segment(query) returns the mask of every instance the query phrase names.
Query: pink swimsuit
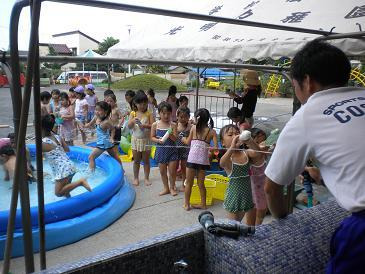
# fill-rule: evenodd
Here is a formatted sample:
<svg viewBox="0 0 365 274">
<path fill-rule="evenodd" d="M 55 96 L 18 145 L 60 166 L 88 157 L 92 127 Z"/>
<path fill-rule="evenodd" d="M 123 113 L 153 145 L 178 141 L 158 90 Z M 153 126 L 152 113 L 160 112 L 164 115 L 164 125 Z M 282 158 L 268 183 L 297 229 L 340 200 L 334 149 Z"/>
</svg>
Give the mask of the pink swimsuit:
<svg viewBox="0 0 365 274">
<path fill-rule="evenodd" d="M 265 176 L 264 172 L 266 167 L 266 162 L 264 162 L 259 166 L 251 165 L 250 168 L 250 174 L 251 182 L 252 194 L 255 206 L 255 208 L 261 210 L 261 209 L 265 209 L 267 208 L 267 204 L 265 195 L 264 190 Z"/>
</svg>

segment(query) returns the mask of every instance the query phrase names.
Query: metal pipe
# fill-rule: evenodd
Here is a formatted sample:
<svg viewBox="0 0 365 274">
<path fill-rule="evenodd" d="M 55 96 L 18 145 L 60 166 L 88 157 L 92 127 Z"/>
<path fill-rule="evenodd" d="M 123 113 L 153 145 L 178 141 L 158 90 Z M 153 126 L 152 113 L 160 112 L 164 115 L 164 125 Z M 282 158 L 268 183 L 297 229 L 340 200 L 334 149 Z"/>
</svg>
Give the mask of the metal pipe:
<svg viewBox="0 0 365 274">
<path fill-rule="evenodd" d="M 196 85 L 196 91 L 195 106 L 195 110 L 196 112 L 199 108 L 199 83 L 200 83 L 199 78 L 200 75 L 199 70 L 200 70 L 198 66 L 197 71 L 197 72 L 196 76 L 197 74 Z"/>
<path fill-rule="evenodd" d="M 101 64 L 107 64 L 116 63 L 121 64 L 129 62 L 132 64 L 142 64 L 151 65 L 156 64 L 163 65 L 192 66 L 217 67 L 227 68 L 231 68 L 250 69 L 262 71 L 262 70 L 285 71 L 289 71 L 289 67 L 284 67 L 264 65 L 242 64 L 232 63 L 210 62 L 179 61 L 175 60 L 166 60 L 160 59 L 156 60 L 146 59 L 126 59 L 122 58 L 100 57 L 99 58 L 95 57 L 66 56 L 65 56 L 40 56 L 39 60 L 42 62 L 69 63 L 76 63 L 89 62 Z M 21 61 L 27 61 L 27 56 L 21 55 L 19 57 Z M 5 60 L 9 60 L 10 56 L 6 54 Z"/>
<path fill-rule="evenodd" d="M 288 26 L 278 25 L 265 23 L 261 23 L 249 21 L 224 17 L 221 17 L 192 13 L 161 9 L 148 7 L 131 5 L 119 3 L 108 2 L 104 1 L 90 0 L 47 0 L 53 2 L 96 7 L 117 10 L 121 10 L 133 12 L 152 14 L 165 16 L 182 18 L 187 19 L 191 19 L 214 22 L 255 27 L 297 32 L 304 33 L 323 35 L 327 35 L 332 34 L 328 31 L 318 30 L 301 28 Z"/>
<path fill-rule="evenodd" d="M 236 73 L 237 71 L 235 67 L 234 72 L 234 77 L 233 81 L 234 79 L 233 84 L 233 91 L 235 94 L 236 90 Z"/>
<path fill-rule="evenodd" d="M 287 211 L 288 213 L 292 213 L 293 211 L 295 200 L 294 202 L 295 197 L 295 193 L 294 195 L 295 189 L 295 181 L 294 181 L 289 185 L 287 187 Z M 300 108 L 301 104 L 300 103 L 297 99 L 294 88 L 293 83 L 292 86 L 294 91 L 293 96 L 293 110 L 292 115 L 294 115 L 296 111 Z M 288 73 L 284 72 L 281 72 L 282 75 L 290 81 L 291 84 L 292 82 L 291 76 Z M 299 102 L 299 107 L 297 103 L 297 102 Z"/>
<path fill-rule="evenodd" d="M 9 80 L 13 109 L 13 116 L 15 139 L 16 143 L 18 143 L 18 139 L 19 125 L 22 102 L 22 98 L 20 82 L 19 54 L 18 49 L 18 31 L 19 19 L 22 8 L 26 6 L 30 3 L 25 0 L 23 1 L 18 1 L 15 3 L 11 12 L 9 32 L 10 50 L 11 58 L 9 58 L 11 70 L 5 68 L 5 72 Z M 13 184 L 11 200 L 9 212 L 9 217 L 7 227 L 7 235 L 5 248 L 4 252 L 3 271 L 4 274 L 9 272 L 11 252 L 13 239 L 14 225 L 17 208 L 19 188 L 19 183 L 14 180 Z"/>
<path fill-rule="evenodd" d="M 43 172 L 42 149 L 42 140 L 41 117 L 40 94 L 40 78 L 39 47 L 37 47 L 35 56 L 34 83 L 33 95 L 34 107 L 34 120 L 36 151 L 37 180 L 38 207 L 38 217 L 39 237 L 39 241 L 40 265 L 40 269 L 42 270 L 46 269 L 46 261 L 45 238 L 45 229 L 44 210 L 45 212 L 44 203 L 44 187 Z M 39 43 L 39 39 L 37 36 L 37 44 Z"/>
<path fill-rule="evenodd" d="M 357 32 L 345 33 L 333 34 L 327 35 L 316 38 L 316 40 L 333 40 L 347 38 L 365 38 L 365 31 L 361 31 Z"/>
<path fill-rule="evenodd" d="M 25 171 L 26 167 L 25 139 L 31 92 L 33 71 L 35 60 L 35 55 L 38 44 L 37 42 L 41 1 L 39 0 L 34 0 L 32 9 L 33 9 L 30 38 L 28 57 L 28 64 L 26 78 L 26 82 L 24 90 L 24 98 L 22 105 L 20 117 L 20 121 L 17 144 L 17 154 L 14 181 L 14 185 L 19 187 L 21 199 L 22 219 L 23 228 L 24 246 L 26 273 L 34 272 L 34 262 L 32 236 L 32 229 L 30 217 L 29 192 Z M 7 273 L 10 265 L 11 245 L 9 247 L 9 238 L 13 237 L 13 225 L 8 232 L 7 237 L 5 260 L 9 260 L 4 265 L 3 272 Z M 16 208 L 16 203 L 15 208 L 10 210 L 15 212 L 10 218 L 15 218 Z M 12 40 L 10 42 L 10 48 L 14 47 L 14 40 Z M 15 38 L 11 36 L 11 40 Z M 19 81 L 18 77 L 15 81 Z M 15 19 L 19 20 L 19 17 Z"/>
</svg>

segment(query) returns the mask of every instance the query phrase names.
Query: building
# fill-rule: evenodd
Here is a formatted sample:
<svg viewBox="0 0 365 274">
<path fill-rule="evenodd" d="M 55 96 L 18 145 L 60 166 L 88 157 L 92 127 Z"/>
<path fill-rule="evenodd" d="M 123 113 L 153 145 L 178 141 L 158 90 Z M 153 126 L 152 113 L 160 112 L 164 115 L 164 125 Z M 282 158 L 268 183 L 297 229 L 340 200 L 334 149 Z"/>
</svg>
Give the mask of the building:
<svg viewBox="0 0 365 274">
<path fill-rule="evenodd" d="M 73 54 L 73 52 L 68 48 L 66 44 L 59 44 L 43 43 L 39 43 L 39 52 L 40 56 L 56 55 L 59 56 L 72 56 Z"/>
<path fill-rule="evenodd" d="M 73 55 L 79 55 L 90 49 L 94 50 L 98 49 L 100 42 L 93 38 L 78 30 L 74 31 L 73 31 L 62 33 L 52 35 L 52 42 L 56 43 L 57 44 L 65 44 L 71 50 Z"/>
</svg>

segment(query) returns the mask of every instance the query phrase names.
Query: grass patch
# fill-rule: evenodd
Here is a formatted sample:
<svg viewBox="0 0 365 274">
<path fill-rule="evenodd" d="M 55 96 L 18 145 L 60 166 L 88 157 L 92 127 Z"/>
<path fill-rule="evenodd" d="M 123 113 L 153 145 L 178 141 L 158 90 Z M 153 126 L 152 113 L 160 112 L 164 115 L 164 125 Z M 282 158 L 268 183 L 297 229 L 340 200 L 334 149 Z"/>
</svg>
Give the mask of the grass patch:
<svg viewBox="0 0 365 274">
<path fill-rule="evenodd" d="M 142 74 L 134 76 L 121 80 L 114 83 L 111 86 L 112 89 L 129 89 L 136 90 L 141 89 L 146 91 L 150 88 L 154 89 L 156 91 L 164 90 L 168 90 L 171 85 L 173 85 L 177 86 L 178 91 L 186 91 L 187 87 L 162 78 L 152 74 Z"/>
</svg>

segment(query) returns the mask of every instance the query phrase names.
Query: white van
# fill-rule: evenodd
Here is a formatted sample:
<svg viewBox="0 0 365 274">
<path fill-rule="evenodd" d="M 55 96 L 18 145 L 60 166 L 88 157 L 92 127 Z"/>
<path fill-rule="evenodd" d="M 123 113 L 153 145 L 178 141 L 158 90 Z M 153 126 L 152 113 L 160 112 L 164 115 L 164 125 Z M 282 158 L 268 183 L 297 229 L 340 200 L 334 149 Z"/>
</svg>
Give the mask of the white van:
<svg viewBox="0 0 365 274">
<path fill-rule="evenodd" d="M 66 72 L 62 72 L 58 77 L 56 82 L 62 84 L 68 84 L 70 80 L 74 79 L 75 78 L 83 78 L 87 79 L 89 83 L 100 83 L 104 80 L 107 80 L 108 77 L 106 72 L 104 71 L 68 71 Z"/>
</svg>

